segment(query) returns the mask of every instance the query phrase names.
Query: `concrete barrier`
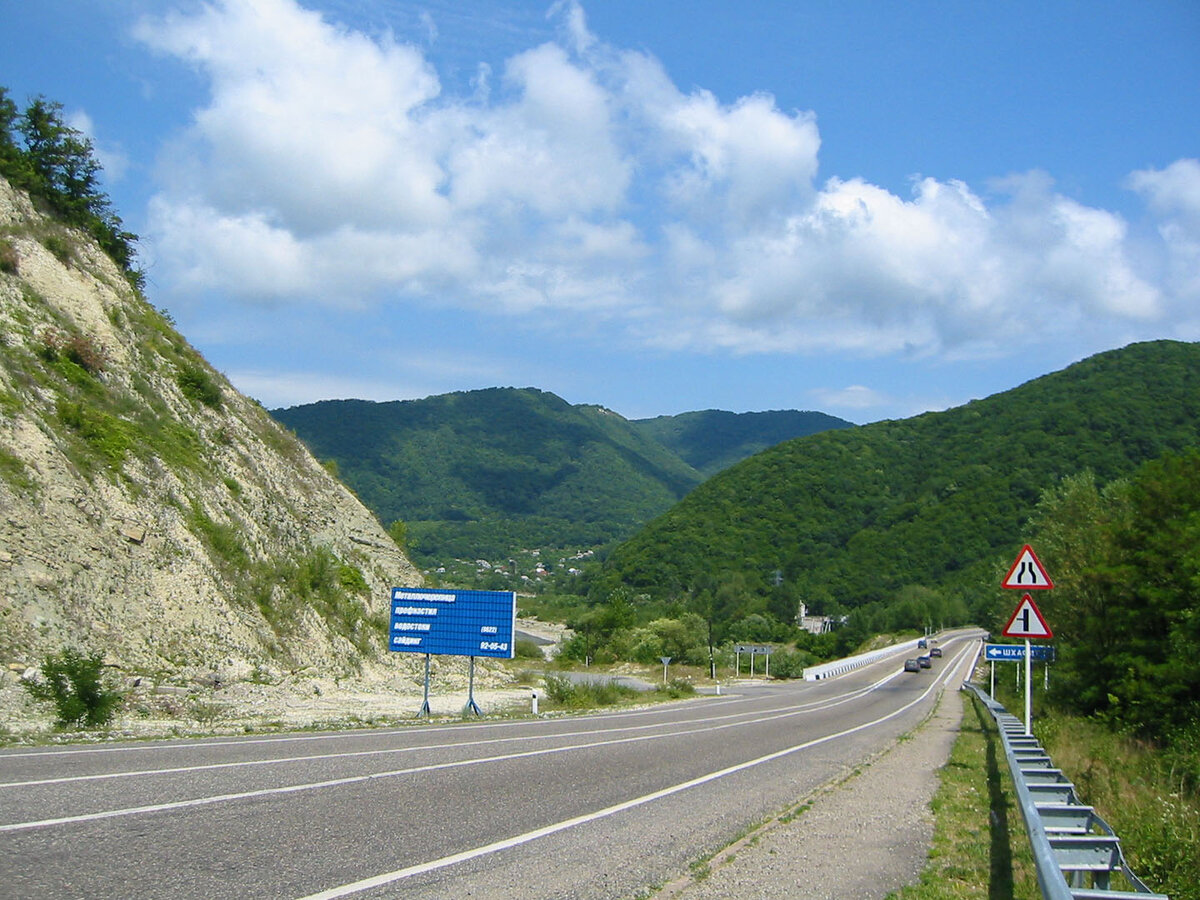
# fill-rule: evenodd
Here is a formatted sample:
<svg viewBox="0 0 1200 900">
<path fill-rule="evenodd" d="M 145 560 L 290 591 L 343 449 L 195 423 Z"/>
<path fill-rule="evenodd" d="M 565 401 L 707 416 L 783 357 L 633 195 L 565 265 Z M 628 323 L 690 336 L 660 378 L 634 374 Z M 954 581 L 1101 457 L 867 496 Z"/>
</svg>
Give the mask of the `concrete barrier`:
<svg viewBox="0 0 1200 900">
<path fill-rule="evenodd" d="M 913 639 L 909 641 L 850 657 L 806 668 L 804 672 L 804 681 L 823 680 L 841 675 L 890 656 L 907 654 L 918 649 L 919 639 Z"/>
</svg>

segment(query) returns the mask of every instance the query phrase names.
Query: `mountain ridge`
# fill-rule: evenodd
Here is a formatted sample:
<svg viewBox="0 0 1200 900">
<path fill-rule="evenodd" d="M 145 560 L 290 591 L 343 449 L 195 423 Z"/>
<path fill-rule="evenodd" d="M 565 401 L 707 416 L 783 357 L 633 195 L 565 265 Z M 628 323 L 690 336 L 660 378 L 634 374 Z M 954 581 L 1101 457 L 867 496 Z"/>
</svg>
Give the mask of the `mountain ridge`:
<svg viewBox="0 0 1200 900">
<path fill-rule="evenodd" d="M 333 460 L 339 474 L 383 521 L 405 521 L 412 547 L 421 557 L 509 558 L 521 547 L 597 548 L 627 534 L 680 499 L 708 476 L 684 457 L 690 454 L 711 470 L 722 459 L 741 458 L 782 432 L 793 436 L 824 427 L 851 427 L 851 423 L 818 413 L 754 413 L 753 424 L 735 428 L 740 414 L 712 412 L 691 414 L 672 432 L 676 417 L 632 421 L 596 403 L 573 405 L 554 394 L 534 388 L 489 388 L 400 401 L 329 400 L 270 411 L 273 416 L 300 437 L 319 458 Z M 723 434 L 711 426 L 719 418 Z"/>
</svg>

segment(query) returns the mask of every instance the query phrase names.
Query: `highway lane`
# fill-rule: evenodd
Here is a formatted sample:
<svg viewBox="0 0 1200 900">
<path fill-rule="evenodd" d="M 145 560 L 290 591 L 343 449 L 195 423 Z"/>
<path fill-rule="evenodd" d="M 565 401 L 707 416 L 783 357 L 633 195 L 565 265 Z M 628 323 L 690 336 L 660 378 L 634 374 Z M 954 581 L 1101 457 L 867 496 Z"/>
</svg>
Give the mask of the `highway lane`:
<svg viewBox="0 0 1200 900">
<path fill-rule="evenodd" d="M 900 656 L 826 682 L 739 686 L 727 694 L 654 709 L 587 716 L 341 733 L 0 752 L 0 897 L 522 897 L 626 897 L 685 870 L 689 863 L 860 762 L 918 723 L 932 708 L 938 679 L 957 687 L 978 644 L 964 637 L 945 641 L 946 656 L 929 672 L 902 674 Z"/>
</svg>

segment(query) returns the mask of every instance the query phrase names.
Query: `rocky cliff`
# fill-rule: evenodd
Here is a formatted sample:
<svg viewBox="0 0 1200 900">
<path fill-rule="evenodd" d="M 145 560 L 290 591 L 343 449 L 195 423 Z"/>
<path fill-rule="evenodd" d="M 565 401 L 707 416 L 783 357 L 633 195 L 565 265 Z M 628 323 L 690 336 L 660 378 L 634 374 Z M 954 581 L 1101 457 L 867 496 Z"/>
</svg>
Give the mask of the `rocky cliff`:
<svg viewBox="0 0 1200 900">
<path fill-rule="evenodd" d="M 404 667 L 384 649 L 389 585 L 419 583 L 420 576 L 372 515 L 255 402 L 241 395 L 193 349 L 89 240 L 37 211 L 28 198 L 0 178 L 0 658 L 11 666 L 35 664 L 43 654 L 67 647 L 104 654 L 124 671 L 174 676 L 304 669 L 335 677 L 380 667 Z"/>
</svg>

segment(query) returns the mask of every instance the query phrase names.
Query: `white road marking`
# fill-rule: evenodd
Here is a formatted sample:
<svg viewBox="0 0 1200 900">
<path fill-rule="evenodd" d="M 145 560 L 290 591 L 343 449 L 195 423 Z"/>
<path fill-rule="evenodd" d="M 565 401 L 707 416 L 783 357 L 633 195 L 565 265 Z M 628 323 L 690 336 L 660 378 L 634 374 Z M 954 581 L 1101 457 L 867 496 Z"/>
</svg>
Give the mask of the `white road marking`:
<svg viewBox="0 0 1200 900">
<path fill-rule="evenodd" d="M 160 775 L 311 761 L 456 748 L 467 748 L 507 742 L 568 738 L 601 733 L 605 734 L 665 727 L 665 722 L 615 728 L 604 728 L 536 735 L 521 735 L 472 741 L 333 753 L 274 758 L 151 769 L 145 769 L 7 782 L 0 782 L 0 789 Z M 813 701 L 786 708 L 781 711 L 820 711 L 869 693 L 897 675 L 893 672 L 873 684 L 847 693 L 831 700 Z M 686 724 L 691 725 L 708 723 L 749 716 L 754 714 L 743 712 L 690 720 Z"/>
<path fill-rule="evenodd" d="M 339 886 L 300 898 L 300 900 L 335 900 L 391 883 L 525 844 L 546 836 L 613 815 L 757 766 L 881 724 L 899 715 L 925 699 L 942 682 L 949 682 L 949 673 L 961 666 L 963 654 L 960 650 L 954 666 L 950 667 L 916 699 L 879 719 L 800 744 L 599 810 L 476 848 Z"/>
</svg>

